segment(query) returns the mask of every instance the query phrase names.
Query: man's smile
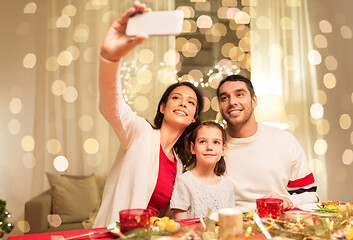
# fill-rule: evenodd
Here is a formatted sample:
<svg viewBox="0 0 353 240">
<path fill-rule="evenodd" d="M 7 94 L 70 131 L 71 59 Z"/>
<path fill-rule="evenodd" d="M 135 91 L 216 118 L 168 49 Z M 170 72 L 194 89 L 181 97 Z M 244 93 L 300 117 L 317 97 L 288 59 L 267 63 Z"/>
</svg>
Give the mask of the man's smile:
<svg viewBox="0 0 353 240">
<path fill-rule="evenodd" d="M 240 109 L 230 109 L 228 112 L 228 114 L 232 116 L 237 115 L 243 110 Z"/>
</svg>

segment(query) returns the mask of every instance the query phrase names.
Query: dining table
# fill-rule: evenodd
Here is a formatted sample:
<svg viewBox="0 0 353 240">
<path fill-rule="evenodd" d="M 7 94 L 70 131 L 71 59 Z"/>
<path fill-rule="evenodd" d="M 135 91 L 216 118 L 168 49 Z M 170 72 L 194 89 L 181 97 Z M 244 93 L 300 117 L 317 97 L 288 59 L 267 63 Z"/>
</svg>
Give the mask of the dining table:
<svg viewBox="0 0 353 240">
<path fill-rule="evenodd" d="M 249 215 L 243 217 L 243 235 L 233 238 L 239 240 L 261 240 L 266 239 L 266 231 L 271 233 L 272 237 L 278 237 L 275 239 L 307 239 L 313 237 L 313 239 L 346 239 L 353 240 L 353 203 L 340 204 L 338 213 L 324 213 L 313 211 L 320 204 L 309 204 L 308 208 L 298 208 L 285 211 L 283 216 L 279 220 L 263 217 L 259 218 L 256 213 L 250 219 Z M 104 240 L 119 239 L 118 234 L 104 227 L 103 228 L 83 229 L 32 234 L 27 234 L 8 237 L 8 240 L 66 240 L 71 239 L 82 240 L 95 239 Z M 193 219 L 185 219 L 178 222 L 183 229 L 187 229 L 188 233 L 198 231 L 199 234 L 204 234 L 206 218 L 195 218 Z M 214 231 L 220 227 L 218 220 L 214 220 Z M 265 225 L 265 229 L 261 229 L 261 225 Z M 260 220 L 256 221 L 257 217 Z M 211 215 L 208 217 L 211 219 Z M 79 236 L 84 234 L 84 236 Z"/>
<path fill-rule="evenodd" d="M 81 240 L 93 240 L 91 239 L 110 240 L 115 239 L 118 237 L 109 231 L 101 233 L 96 233 L 97 232 L 108 229 L 106 228 L 95 228 L 93 229 L 81 229 L 66 231 L 52 232 L 33 234 L 29 234 L 14 236 L 9 237 L 8 240 L 62 240 L 66 238 L 80 235 L 85 234 L 92 233 L 96 234 L 92 234 L 76 238 L 74 239 Z"/>
<path fill-rule="evenodd" d="M 7 239 L 10 240 L 64 240 L 69 237 L 75 236 L 87 233 L 104 230 L 107 228 L 98 228 L 94 229 L 83 229 L 67 231 L 53 232 L 34 234 L 21 235 L 17 236 L 12 236 Z M 86 236 L 78 237 L 71 240 L 94 240 L 92 239 L 101 240 L 108 240 L 117 239 L 118 237 L 110 232 L 103 232 L 105 233 L 100 233 Z M 257 235 L 259 236 L 240 236 L 235 239 L 239 240 L 266 240 L 266 237 L 261 235 Z"/>
<path fill-rule="evenodd" d="M 91 239 L 108 240 L 116 239 L 119 237 L 114 234 L 105 227 L 102 228 L 84 229 L 71 230 L 67 231 L 50 232 L 34 234 L 27 234 L 15 236 L 8 237 L 8 240 L 63 240 L 66 238 L 77 236 L 72 240 L 93 240 Z M 187 226 L 191 229 L 202 225 L 199 219 L 193 218 L 195 219 L 186 219 L 179 221 L 180 226 Z M 89 234 L 89 235 L 77 237 L 84 234 Z"/>
</svg>

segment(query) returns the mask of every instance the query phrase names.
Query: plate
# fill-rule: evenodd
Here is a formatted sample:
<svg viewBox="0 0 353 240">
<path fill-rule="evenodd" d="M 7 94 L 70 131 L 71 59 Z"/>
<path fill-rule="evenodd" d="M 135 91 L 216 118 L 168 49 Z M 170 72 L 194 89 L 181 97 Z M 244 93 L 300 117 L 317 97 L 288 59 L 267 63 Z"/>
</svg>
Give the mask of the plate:
<svg viewBox="0 0 353 240">
<path fill-rule="evenodd" d="M 335 213 L 330 213 L 320 212 L 314 211 L 317 209 L 321 209 L 318 206 L 318 205 L 321 206 L 321 203 L 307 203 L 309 204 L 304 204 L 298 207 L 299 209 L 304 211 L 308 211 L 312 213 L 317 215 L 329 217 L 329 216 L 333 216 L 334 214 Z"/>
<path fill-rule="evenodd" d="M 209 215 L 209 219 L 210 219 L 214 221 L 218 222 L 219 219 L 218 212 L 213 212 Z"/>
<path fill-rule="evenodd" d="M 116 224 L 115 222 L 110 224 L 107 226 L 107 229 L 112 229 L 110 232 L 114 235 L 119 237 L 120 236 L 119 234 L 119 230 L 120 229 L 116 228 Z"/>
<path fill-rule="evenodd" d="M 320 208 L 316 205 L 321 205 L 321 203 L 307 203 L 309 204 L 304 204 L 298 207 L 300 209 L 306 211 L 315 211 L 313 210 L 318 209 Z"/>
</svg>

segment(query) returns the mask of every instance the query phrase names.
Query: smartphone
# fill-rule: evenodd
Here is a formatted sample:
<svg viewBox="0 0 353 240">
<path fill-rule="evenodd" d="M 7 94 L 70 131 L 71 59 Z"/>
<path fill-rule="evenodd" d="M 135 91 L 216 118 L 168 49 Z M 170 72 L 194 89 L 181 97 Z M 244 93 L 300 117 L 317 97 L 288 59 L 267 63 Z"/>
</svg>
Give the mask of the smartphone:
<svg viewBox="0 0 353 240">
<path fill-rule="evenodd" d="M 183 11 L 179 10 L 175 10 L 173 11 L 155 11 L 142 13 L 138 13 L 130 17 L 127 23 L 126 34 L 129 36 L 134 36 L 142 34 L 154 35 L 158 36 L 173 35 L 179 35 L 182 31 L 184 15 Z"/>
</svg>

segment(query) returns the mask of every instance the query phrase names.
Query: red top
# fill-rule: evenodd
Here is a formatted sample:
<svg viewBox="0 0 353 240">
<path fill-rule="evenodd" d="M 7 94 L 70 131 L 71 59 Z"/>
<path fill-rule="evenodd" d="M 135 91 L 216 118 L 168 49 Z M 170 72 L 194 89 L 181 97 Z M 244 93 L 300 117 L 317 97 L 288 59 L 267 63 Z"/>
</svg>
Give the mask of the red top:
<svg viewBox="0 0 353 240">
<path fill-rule="evenodd" d="M 166 156 L 161 146 L 160 145 L 159 164 L 159 169 L 157 181 L 154 191 L 147 207 L 152 210 L 152 215 L 157 217 L 158 212 L 163 208 L 168 206 L 172 195 L 177 169 L 177 163 L 175 157 L 174 158 L 175 161 L 173 162 Z"/>
</svg>

